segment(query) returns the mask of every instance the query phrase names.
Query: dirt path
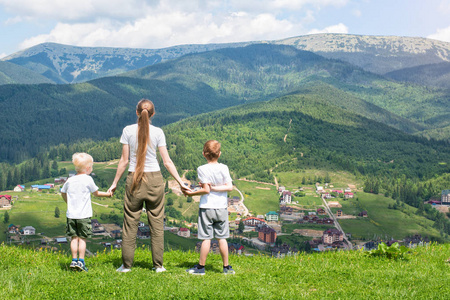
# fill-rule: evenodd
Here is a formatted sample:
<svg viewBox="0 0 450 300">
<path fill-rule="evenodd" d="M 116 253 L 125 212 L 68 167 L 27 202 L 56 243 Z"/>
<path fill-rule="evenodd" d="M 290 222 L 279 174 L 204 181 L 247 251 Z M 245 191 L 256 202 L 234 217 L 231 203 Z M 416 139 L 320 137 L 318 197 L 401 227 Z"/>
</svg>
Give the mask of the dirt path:
<svg viewBox="0 0 450 300">
<path fill-rule="evenodd" d="M 284 141 L 286 144 L 286 140 L 289 132 L 291 128 L 292 119 L 290 119 L 289 123 L 289 127 L 285 136 L 284 137 Z"/>
</svg>

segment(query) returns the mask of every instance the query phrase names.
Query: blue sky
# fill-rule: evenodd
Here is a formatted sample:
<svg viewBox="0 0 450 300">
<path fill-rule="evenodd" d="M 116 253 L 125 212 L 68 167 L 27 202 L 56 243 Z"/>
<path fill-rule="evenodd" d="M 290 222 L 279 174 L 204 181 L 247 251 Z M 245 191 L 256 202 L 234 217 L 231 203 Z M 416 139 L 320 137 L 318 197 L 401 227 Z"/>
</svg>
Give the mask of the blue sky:
<svg viewBox="0 0 450 300">
<path fill-rule="evenodd" d="M 387 35 L 425 37 L 450 42 L 450 0 L 255 0 L 78 0 L 0 0 L 0 29 L 2 41 L 0 45 L 0 58 L 26 48 L 45 42 L 52 42 L 80 46 L 93 46 L 147 48 L 160 48 L 183 44 L 192 44 L 271 40 L 322 32 L 368 35 Z"/>
</svg>

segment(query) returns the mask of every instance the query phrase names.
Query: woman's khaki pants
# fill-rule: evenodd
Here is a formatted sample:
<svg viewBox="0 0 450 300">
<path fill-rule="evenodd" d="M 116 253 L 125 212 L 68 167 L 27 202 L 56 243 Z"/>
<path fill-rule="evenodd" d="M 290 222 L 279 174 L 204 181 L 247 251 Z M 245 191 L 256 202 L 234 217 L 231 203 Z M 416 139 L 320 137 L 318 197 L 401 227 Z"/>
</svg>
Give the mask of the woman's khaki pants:
<svg viewBox="0 0 450 300">
<path fill-rule="evenodd" d="M 130 190 L 134 173 L 129 173 L 126 180 L 126 190 L 124 202 L 124 215 L 122 241 L 122 257 L 124 268 L 131 268 L 133 263 L 136 244 L 137 231 L 143 205 L 145 203 L 150 230 L 153 265 L 156 268 L 163 266 L 164 236 L 164 181 L 160 171 L 144 173 L 144 177 L 141 183 L 131 195 Z"/>
</svg>

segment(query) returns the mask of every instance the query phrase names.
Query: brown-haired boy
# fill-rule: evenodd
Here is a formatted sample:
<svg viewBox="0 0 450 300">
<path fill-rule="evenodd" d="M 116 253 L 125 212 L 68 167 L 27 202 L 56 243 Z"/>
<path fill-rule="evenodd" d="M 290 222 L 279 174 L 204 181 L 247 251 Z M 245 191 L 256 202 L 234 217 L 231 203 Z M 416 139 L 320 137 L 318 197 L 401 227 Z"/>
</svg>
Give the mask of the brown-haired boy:
<svg viewBox="0 0 450 300">
<path fill-rule="evenodd" d="M 197 171 L 201 189 L 196 191 L 184 191 L 185 195 L 193 196 L 194 195 L 201 195 L 199 208 L 198 229 L 198 238 L 203 240 L 200 252 L 199 264 L 190 269 L 186 270 L 189 273 L 195 275 L 205 275 L 205 265 L 207 256 L 210 250 L 211 239 L 214 237 L 218 239 L 220 252 L 223 262 L 223 270 L 224 274 L 234 274 L 235 272 L 228 263 L 228 244 L 226 240 L 229 236 L 229 229 L 227 203 L 227 192 L 233 190 L 232 181 L 228 167 L 222 163 L 218 163 L 218 159 L 221 154 L 219 141 L 210 140 L 205 143 L 203 150 L 203 155 L 209 163 L 198 167 Z"/>
</svg>

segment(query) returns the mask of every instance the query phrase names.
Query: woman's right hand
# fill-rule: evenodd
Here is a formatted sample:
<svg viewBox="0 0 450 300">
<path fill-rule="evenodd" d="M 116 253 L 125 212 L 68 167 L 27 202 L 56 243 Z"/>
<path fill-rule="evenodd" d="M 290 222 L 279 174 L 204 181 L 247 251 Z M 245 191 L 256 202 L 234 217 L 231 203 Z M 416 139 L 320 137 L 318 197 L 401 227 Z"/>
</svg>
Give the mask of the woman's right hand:
<svg viewBox="0 0 450 300">
<path fill-rule="evenodd" d="M 110 195 L 113 195 L 116 189 L 116 185 L 117 184 L 113 183 L 110 188 L 109 188 L 107 192 L 110 193 L 112 194 Z"/>
</svg>

